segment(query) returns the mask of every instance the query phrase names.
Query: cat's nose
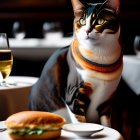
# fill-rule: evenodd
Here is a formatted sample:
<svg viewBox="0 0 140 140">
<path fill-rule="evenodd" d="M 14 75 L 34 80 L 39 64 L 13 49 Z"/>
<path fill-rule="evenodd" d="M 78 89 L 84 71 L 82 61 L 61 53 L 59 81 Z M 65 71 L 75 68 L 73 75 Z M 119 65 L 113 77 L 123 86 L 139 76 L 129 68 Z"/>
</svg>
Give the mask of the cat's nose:
<svg viewBox="0 0 140 140">
<path fill-rule="evenodd" d="M 87 34 L 88 35 L 91 31 L 91 29 L 86 29 L 85 31 Z"/>
</svg>

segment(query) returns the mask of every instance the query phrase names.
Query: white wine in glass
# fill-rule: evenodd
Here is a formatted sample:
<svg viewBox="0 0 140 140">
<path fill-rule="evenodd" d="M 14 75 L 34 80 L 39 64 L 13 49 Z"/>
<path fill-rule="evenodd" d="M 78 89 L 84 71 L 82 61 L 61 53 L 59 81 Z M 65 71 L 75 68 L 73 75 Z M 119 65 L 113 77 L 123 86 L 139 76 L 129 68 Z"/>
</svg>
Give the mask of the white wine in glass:
<svg viewBox="0 0 140 140">
<path fill-rule="evenodd" d="M 0 33 L 0 72 L 2 76 L 3 79 L 2 80 L 0 84 L 0 86 L 8 86 L 8 83 L 6 81 L 6 77 L 7 79 L 10 74 L 12 69 L 13 63 L 13 59 L 12 50 L 10 50 L 10 48 L 8 38 L 6 34 L 7 33 Z"/>
</svg>

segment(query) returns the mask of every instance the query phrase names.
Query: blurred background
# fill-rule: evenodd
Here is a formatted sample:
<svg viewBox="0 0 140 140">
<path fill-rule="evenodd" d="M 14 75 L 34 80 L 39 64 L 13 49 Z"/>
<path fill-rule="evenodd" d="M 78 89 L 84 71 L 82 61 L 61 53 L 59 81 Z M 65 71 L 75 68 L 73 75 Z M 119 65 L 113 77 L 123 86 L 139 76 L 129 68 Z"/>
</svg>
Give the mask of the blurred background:
<svg viewBox="0 0 140 140">
<path fill-rule="evenodd" d="M 22 23 L 22 27 L 24 23 L 24 27 L 26 30 L 26 38 L 34 38 L 32 37 L 38 38 L 42 38 L 43 36 L 42 31 L 42 27 L 45 21 L 46 22 L 59 22 L 62 24 L 63 28 L 62 28 L 65 35 L 70 32 L 72 31 L 72 18 L 73 14 L 71 11 L 71 1 L 69 0 L 54 0 L 56 1 L 48 0 L 40 0 L 42 1 L 36 0 L 30 0 L 26 1 L 22 0 L 0 0 L 1 4 L 0 5 L 0 31 L 7 32 L 9 36 L 10 37 L 14 37 L 13 33 L 12 32 L 13 28 L 13 24 L 17 21 Z"/>
<path fill-rule="evenodd" d="M 70 44 L 73 30 L 73 13 L 71 4 L 71 0 L 0 0 L 0 32 L 4 32 L 8 34 L 10 45 L 13 51 L 14 55 L 14 62 L 12 71 L 11 75 L 18 76 L 32 76 L 39 77 L 44 66 L 44 65 L 50 56 L 58 47 L 62 47 Z M 140 35 L 140 0 L 121 0 L 121 14 L 120 16 L 122 32 L 122 39 L 124 46 L 124 55 L 135 55 L 134 46 L 138 47 L 137 43 L 140 44 L 140 41 L 135 37 Z M 126 111 L 122 111 L 123 115 L 121 114 L 118 118 L 118 115 L 114 115 L 118 120 L 119 124 L 118 122 L 118 130 L 123 129 L 126 136 L 128 140 L 138 140 L 140 137 L 140 123 L 139 119 L 140 113 L 134 115 L 133 111 L 137 109 L 137 107 L 139 111 L 139 105 L 133 106 L 137 100 L 139 104 L 140 96 L 134 96 L 135 100 L 133 100 L 132 96 L 127 96 L 122 97 L 122 93 L 125 89 L 127 93 L 131 92 L 130 88 L 123 87 L 123 91 L 121 86 L 119 93 L 121 94 L 115 102 L 118 109 L 118 101 L 120 106 L 119 113 L 123 105 L 128 106 L 127 109 L 132 108 L 131 113 L 127 115 Z M 131 139 L 131 135 L 130 131 L 132 124 L 134 133 Z M 126 123 L 124 128 L 121 125 L 122 122 Z M 129 101 L 126 104 L 126 98 Z M 127 120 L 132 117 L 131 121 Z M 122 115 L 125 120 L 123 118 L 121 121 Z M 134 118 L 138 118 L 137 120 Z M 132 123 L 128 123 L 132 121 Z M 117 128 L 117 126 L 114 127 Z"/>
</svg>

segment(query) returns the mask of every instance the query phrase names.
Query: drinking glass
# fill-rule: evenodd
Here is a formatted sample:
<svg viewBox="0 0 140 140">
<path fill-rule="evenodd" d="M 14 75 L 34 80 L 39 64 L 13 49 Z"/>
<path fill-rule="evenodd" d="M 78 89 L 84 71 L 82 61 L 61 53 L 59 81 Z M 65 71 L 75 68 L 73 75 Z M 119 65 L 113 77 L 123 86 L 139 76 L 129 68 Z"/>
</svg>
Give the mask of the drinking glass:
<svg viewBox="0 0 140 140">
<path fill-rule="evenodd" d="M 13 34 L 16 39 L 20 40 L 24 39 L 26 35 L 24 23 L 22 22 L 17 21 L 13 23 Z"/>
<path fill-rule="evenodd" d="M 48 39 L 49 40 L 53 40 L 53 42 L 55 38 L 55 40 L 59 39 L 60 40 L 61 39 L 63 35 L 61 27 L 61 23 L 59 22 L 44 22 L 43 24 L 42 31 L 43 29 L 43 34 L 44 38 Z"/>
<path fill-rule="evenodd" d="M 137 57 L 140 57 L 140 36 L 136 35 L 138 36 L 135 36 L 134 41 L 134 50 L 136 54 Z"/>
<path fill-rule="evenodd" d="M 6 82 L 6 80 L 10 74 L 12 69 L 13 63 L 13 59 L 12 50 L 10 49 L 9 42 L 8 38 L 6 33 L 0 33 L 0 71 L 2 79 L 0 83 L 0 86 L 9 86 L 9 83 Z"/>
</svg>

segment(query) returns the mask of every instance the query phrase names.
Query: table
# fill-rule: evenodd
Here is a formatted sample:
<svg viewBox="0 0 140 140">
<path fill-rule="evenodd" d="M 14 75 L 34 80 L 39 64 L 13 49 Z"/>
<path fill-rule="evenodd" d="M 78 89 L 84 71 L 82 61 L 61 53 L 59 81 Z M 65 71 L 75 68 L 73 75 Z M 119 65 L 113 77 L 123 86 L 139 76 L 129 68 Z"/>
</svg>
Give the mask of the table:
<svg viewBox="0 0 140 140">
<path fill-rule="evenodd" d="M 72 139 L 77 140 L 93 140 L 91 139 L 96 140 L 124 140 L 123 138 L 118 131 L 115 130 L 107 127 L 103 127 L 105 128 L 101 131 L 97 133 L 93 134 L 93 136 L 88 138 L 89 137 L 84 138 L 86 137 L 79 137 L 76 135 L 72 133 L 68 132 L 67 132 L 63 130 L 62 131 L 61 137 L 56 140 L 74 140 Z M 4 132 L 0 132 L 0 139 L 3 140 L 12 140 L 7 136 L 7 132 L 5 130 Z M 5 127 L 4 122 L 3 120 L 1 123 L 0 121 L 0 127 Z"/>
<path fill-rule="evenodd" d="M 124 63 L 122 76 L 125 81 L 129 86 L 136 94 L 137 95 L 139 95 L 140 93 L 140 57 L 139 57 L 135 55 L 124 55 L 123 60 Z"/>
<path fill-rule="evenodd" d="M 16 86 L 6 87 L 0 87 L 0 120 L 4 120 L 10 115 L 17 112 L 25 110 L 28 110 L 28 98 L 30 91 L 30 90 L 32 86 L 38 79 L 37 77 L 33 77 L 19 76 L 10 76 L 7 81 L 11 83 L 11 82 L 16 84 Z"/>
<path fill-rule="evenodd" d="M 71 44 L 72 38 L 73 37 L 66 37 L 58 38 L 52 35 L 49 39 L 42 39 L 32 38 L 20 40 L 12 38 L 9 38 L 9 40 L 10 46 L 13 52 L 13 55 L 17 58 L 27 60 L 35 60 L 39 61 L 40 60 L 44 60 L 48 59 L 49 56 L 57 49 L 63 47 L 65 47 Z"/>
</svg>

